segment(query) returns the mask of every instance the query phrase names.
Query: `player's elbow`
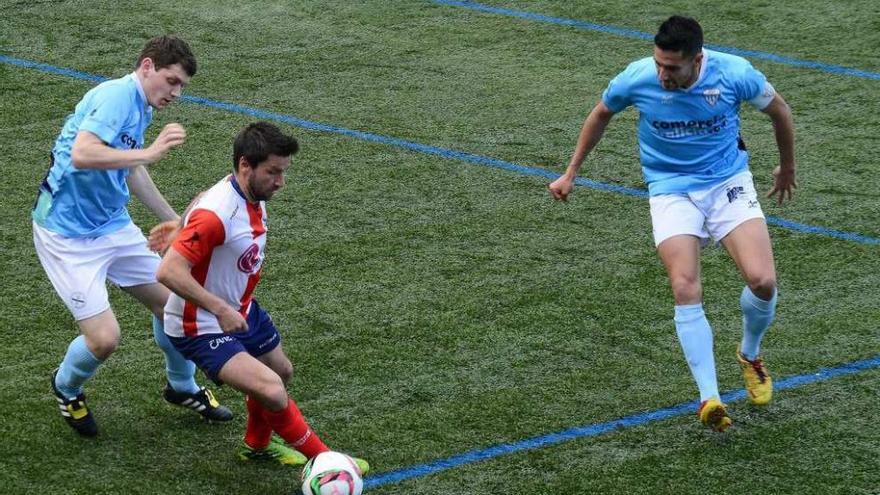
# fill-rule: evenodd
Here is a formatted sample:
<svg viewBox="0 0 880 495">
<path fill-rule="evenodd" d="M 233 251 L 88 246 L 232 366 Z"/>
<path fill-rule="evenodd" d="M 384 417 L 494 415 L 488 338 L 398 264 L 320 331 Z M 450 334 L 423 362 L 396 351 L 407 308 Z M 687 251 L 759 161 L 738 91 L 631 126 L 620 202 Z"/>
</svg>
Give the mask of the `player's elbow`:
<svg viewBox="0 0 880 495">
<path fill-rule="evenodd" d="M 164 260 L 160 264 L 156 273 L 156 278 L 158 282 L 165 286 L 170 288 L 173 278 L 171 273 L 172 271 L 167 262 Z"/>
<path fill-rule="evenodd" d="M 76 169 L 82 169 L 89 168 L 85 165 L 87 164 L 87 159 L 82 149 L 82 146 L 77 146 L 75 143 L 71 150 L 71 162 L 72 166 Z"/>
<path fill-rule="evenodd" d="M 87 131 L 80 131 L 76 136 L 71 147 L 71 163 L 74 168 L 81 169 L 97 168 L 98 166 L 95 160 L 97 150 L 96 146 L 103 146 L 103 142 L 99 140 L 96 136 Z"/>
</svg>

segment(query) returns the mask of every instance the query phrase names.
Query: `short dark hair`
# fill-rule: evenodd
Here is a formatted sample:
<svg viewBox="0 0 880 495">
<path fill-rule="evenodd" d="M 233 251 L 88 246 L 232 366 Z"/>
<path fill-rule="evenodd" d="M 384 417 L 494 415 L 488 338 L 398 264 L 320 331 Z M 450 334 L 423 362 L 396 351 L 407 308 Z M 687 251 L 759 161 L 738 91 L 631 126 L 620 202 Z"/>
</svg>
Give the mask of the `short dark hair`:
<svg viewBox="0 0 880 495">
<path fill-rule="evenodd" d="M 150 58 L 153 62 L 154 66 L 156 70 L 176 64 L 180 64 L 190 77 L 194 76 L 197 70 L 197 65 L 196 60 L 189 46 L 184 40 L 172 35 L 153 37 L 145 44 L 139 56 L 136 67 L 139 67 L 145 58 Z"/>
<path fill-rule="evenodd" d="M 267 122 L 257 122 L 248 125 L 239 132 L 234 141 L 233 150 L 233 169 L 238 172 L 240 158 L 244 157 L 251 166 L 255 167 L 272 155 L 287 157 L 297 153 L 299 149 L 298 141 L 293 137 L 283 134 L 277 126 Z"/>
<path fill-rule="evenodd" d="M 662 50 L 669 51 L 680 51 L 686 57 L 693 57 L 702 50 L 703 44 L 703 32 L 699 23 L 693 18 L 676 15 L 672 16 L 662 23 L 654 39 L 655 45 Z"/>
</svg>

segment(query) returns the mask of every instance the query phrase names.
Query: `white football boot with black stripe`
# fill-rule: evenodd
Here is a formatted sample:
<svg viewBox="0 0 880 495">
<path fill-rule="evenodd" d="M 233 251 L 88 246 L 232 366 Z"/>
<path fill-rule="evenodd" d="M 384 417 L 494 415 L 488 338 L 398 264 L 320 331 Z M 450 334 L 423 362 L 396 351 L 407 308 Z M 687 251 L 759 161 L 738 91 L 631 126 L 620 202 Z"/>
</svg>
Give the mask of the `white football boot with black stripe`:
<svg viewBox="0 0 880 495">
<path fill-rule="evenodd" d="M 220 405 L 211 391 L 203 387 L 196 393 L 191 393 L 177 392 L 167 382 L 163 393 L 163 397 L 167 402 L 181 407 L 188 408 L 198 413 L 206 419 L 212 421 L 224 422 L 233 419 L 233 412 L 224 406 Z"/>
</svg>

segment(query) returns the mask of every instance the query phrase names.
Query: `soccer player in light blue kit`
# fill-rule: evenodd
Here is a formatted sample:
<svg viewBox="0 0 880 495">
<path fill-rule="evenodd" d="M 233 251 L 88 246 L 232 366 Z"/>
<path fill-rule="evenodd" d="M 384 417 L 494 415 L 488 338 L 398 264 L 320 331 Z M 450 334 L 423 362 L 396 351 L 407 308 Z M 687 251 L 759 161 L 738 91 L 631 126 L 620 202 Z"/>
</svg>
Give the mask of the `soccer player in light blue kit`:
<svg viewBox="0 0 880 495">
<path fill-rule="evenodd" d="M 163 109 L 176 99 L 196 71 L 196 61 L 187 43 L 176 37 L 164 36 L 152 39 L 143 47 L 134 73 L 101 84 L 87 92 L 66 121 L 52 151 L 50 169 L 40 187 L 32 215 L 35 248 L 48 277 L 77 322 L 81 334 L 71 342 L 59 368 L 52 375 L 52 387 L 64 419 L 77 433 L 91 438 L 99 433 L 94 417 L 86 405 L 83 385 L 118 346 L 121 330 L 110 306 L 106 286 L 107 277 L 153 312 L 153 335 L 165 355 L 167 382 L 163 395 L 168 402 L 191 409 L 212 420 L 228 421 L 233 413 L 217 403 L 210 391 L 195 384 L 195 365 L 181 356 L 164 334 L 162 323 L 169 290 L 155 280 L 160 258 L 148 249 L 146 239 L 130 217 L 126 207 L 131 191 L 163 221 L 180 219 L 155 186 L 145 167 L 162 159 L 173 148 L 185 143 L 185 128 L 175 123 L 166 125 L 152 144 L 144 149 L 144 134 L 151 121 L 153 109 Z"/>
<path fill-rule="evenodd" d="M 553 198 L 566 201 L 585 156 L 596 146 L 613 115 L 632 105 L 639 110 L 638 137 L 643 172 L 649 191 L 654 240 L 669 277 L 675 301 L 674 323 L 685 356 L 699 390 L 701 403 L 698 414 L 702 423 L 717 431 L 724 431 L 732 422 L 719 396 L 713 352 L 713 333 L 703 310 L 699 257 L 701 245 L 711 237 L 726 247 L 746 282 L 740 300 L 743 316 L 743 337 L 737 353 L 751 403 L 768 404 L 772 395 L 772 381 L 759 354 L 761 339 L 774 318 L 777 298 L 775 265 L 768 231 L 748 167 L 748 154 L 740 137 L 739 106 L 744 101 L 771 117 L 780 156 L 769 197 L 777 195 L 780 205 L 786 195 L 791 199 L 795 184 L 794 128 L 790 108 L 763 75 L 743 58 L 703 48 L 703 32 L 696 20 L 674 15 L 662 24 L 655 38 L 654 56 L 635 61 L 610 82 L 601 99 L 587 117 L 566 172 L 548 186 Z"/>
</svg>

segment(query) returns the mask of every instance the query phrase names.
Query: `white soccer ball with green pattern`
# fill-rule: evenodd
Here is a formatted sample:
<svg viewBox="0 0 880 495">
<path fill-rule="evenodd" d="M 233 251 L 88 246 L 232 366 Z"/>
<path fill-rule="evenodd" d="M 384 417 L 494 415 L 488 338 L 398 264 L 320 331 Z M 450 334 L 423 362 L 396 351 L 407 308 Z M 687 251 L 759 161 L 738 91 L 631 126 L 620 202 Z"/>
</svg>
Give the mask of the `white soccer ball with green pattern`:
<svg viewBox="0 0 880 495">
<path fill-rule="evenodd" d="M 353 459 L 347 455 L 337 452 L 330 451 L 321 453 L 310 460 L 303 469 L 302 476 L 302 495 L 361 495 L 363 488 L 363 482 L 358 468 Z"/>
</svg>

